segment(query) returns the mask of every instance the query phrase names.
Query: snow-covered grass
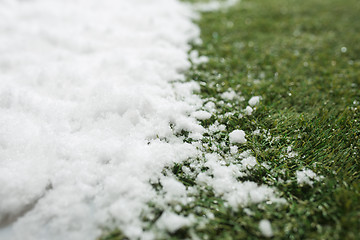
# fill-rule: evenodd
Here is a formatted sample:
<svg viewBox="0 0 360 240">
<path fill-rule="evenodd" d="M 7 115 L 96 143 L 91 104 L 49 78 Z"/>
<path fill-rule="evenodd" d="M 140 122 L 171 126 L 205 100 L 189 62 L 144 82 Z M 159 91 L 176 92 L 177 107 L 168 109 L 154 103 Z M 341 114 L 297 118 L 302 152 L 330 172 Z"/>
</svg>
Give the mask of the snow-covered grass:
<svg viewBox="0 0 360 240">
<path fill-rule="evenodd" d="M 195 47 L 197 53 L 208 57 L 208 62 L 192 68 L 188 78 L 197 80 L 201 87 L 201 95 L 206 101 L 216 103 L 211 119 L 202 122 L 205 128 L 217 129 L 213 126 L 223 126 L 219 129 L 205 138 L 210 153 L 215 152 L 222 156 L 229 166 L 245 164 L 236 154 L 247 152 L 256 159 L 256 164 L 248 169 L 249 173 L 237 179 L 242 182 L 249 181 L 273 187 L 286 202 L 281 205 L 268 202 L 234 208 L 226 199 L 217 197 L 215 187 L 200 195 L 195 205 L 212 211 L 210 222 L 195 231 L 200 238 L 219 239 L 256 239 L 272 236 L 277 239 L 358 239 L 360 208 L 360 157 L 360 105 L 360 59 L 359 35 L 360 25 L 360 5 L 358 1 L 322 0 L 301 1 L 291 0 L 244 0 L 234 7 L 216 12 L 204 13 L 200 22 L 203 44 Z M 245 131 L 247 143 L 238 143 L 234 146 L 228 142 L 232 132 Z M 248 105 L 253 109 L 251 115 L 246 114 Z M 181 234 L 173 238 L 184 238 Z"/>
<path fill-rule="evenodd" d="M 182 141 L 176 134 L 183 129 L 199 134 L 203 129 L 190 114 L 202 106 L 202 99 L 192 93 L 200 88 L 197 83 L 185 82 L 184 72 L 190 67 L 187 52 L 190 48 L 189 42 L 198 39 L 199 29 L 191 20 L 196 16 L 190 8 L 175 0 L 135 1 L 117 1 L 75 0 L 67 1 L 45 0 L 28 1 L 6 0 L 0 2 L 0 206 L 0 239 L 93 239 L 100 235 L 104 227 L 121 227 L 127 236 L 134 238 L 147 236 L 143 231 L 141 217 L 147 206 L 158 194 L 150 182 L 158 182 L 164 166 L 196 157 L 196 147 Z M 165 185 L 168 178 L 160 182 Z"/>
<path fill-rule="evenodd" d="M 260 0 L 224 1 L 228 8 L 214 1 L 197 8 L 206 11 L 198 21 L 202 42 L 197 38 L 199 29 L 191 22 L 192 10 L 174 0 L 135 1 L 72 1 L 67 3 L 68 14 L 63 15 L 61 2 L 40 0 L 19 2 L 9 0 L 0 2 L 0 13 L 6 21 L 0 22 L 0 28 L 8 34 L 0 37 L 1 96 L 0 135 L 1 165 L 0 214 L 3 234 L 17 235 L 24 239 L 93 239 L 102 232 L 101 240 L 138 239 L 259 239 L 263 238 L 286 239 L 357 239 L 360 213 L 359 172 L 359 74 L 359 5 L 358 1 L 323 0 Z M 193 39 L 193 50 L 187 44 Z"/>
<path fill-rule="evenodd" d="M 229 9 L 221 8 L 211 0 L 207 10 L 212 6 L 219 11 L 204 13 L 198 22 L 201 28 L 203 44 L 195 44 L 190 56 L 199 56 L 205 61 L 193 61 L 194 65 L 188 75 L 188 79 L 198 81 L 201 87 L 200 95 L 204 100 L 203 111 L 210 112 L 211 116 L 203 112 L 197 114 L 205 130 L 202 138 L 183 131 L 184 141 L 196 144 L 204 153 L 203 157 L 176 164 L 164 170 L 164 175 L 171 175 L 189 189 L 196 189 L 186 203 L 168 203 L 169 208 L 179 215 L 188 216 L 192 223 L 163 235 L 162 239 L 261 239 L 265 238 L 282 239 L 358 239 L 359 219 L 360 215 L 359 162 L 359 99 L 360 51 L 359 44 L 359 3 L 354 0 L 343 1 L 337 0 L 324 1 L 320 0 L 303 1 L 291 0 L 244 0 Z M 170 214 L 156 204 L 151 204 L 155 217 L 148 221 L 150 226 L 165 213 Z M 103 239 L 123 239 L 121 229 Z M 264 193 L 270 193 L 281 199 L 264 200 Z M 263 188 L 260 195 L 251 195 L 251 189 Z M 240 196 L 232 193 L 244 193 L 251 197 L 246 201 Z M 162 186 L 157 186 L 161 192 Z"/>
</svg>

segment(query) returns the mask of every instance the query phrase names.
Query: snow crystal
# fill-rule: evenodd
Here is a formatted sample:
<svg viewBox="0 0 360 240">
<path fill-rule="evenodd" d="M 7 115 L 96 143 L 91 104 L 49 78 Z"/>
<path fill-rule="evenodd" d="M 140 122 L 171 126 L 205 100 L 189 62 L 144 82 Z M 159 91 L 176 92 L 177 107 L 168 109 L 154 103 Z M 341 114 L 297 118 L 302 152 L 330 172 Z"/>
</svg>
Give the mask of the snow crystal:
<svg viewBox="0 0 360 240">
<path fill-rule="evenodd" d="M 259 222 L 259 228 L 263 236 L 267 237 L 268 238 L 272 237 L 273 235 L 273 233 L 270 221 L 266 219 L 264 219 Z"/>
<path fill-rule="evenodd" d="M 253 107 L 254 106 L 258 104 L 260 102 L 261 98 L 260 96 L 254 96 L 252 97 L 251 97 L 249 101 L 248 100 L 249 105 Z"/>
<path fill-rule="evenodd" d="M 174 83 L 185 78 L 182 72 L 190 67 L 187 53 L 190 48 L 188 42 L 199 36 L 199 30 L 192 21 L 194 14 L 187 5 L 176 0 L 159 0 L 107 1 L 85 0 L 59 1 L 50 0 L 22 1 L 0 1 L 0 160 L 0 225 L 5 227 L 0 230 L 0 238 L 15 239 L 94 239 L 101 234 L 101 227 L 119 227 L 130 238 L 144 237 L 140 215 L 146 205 L 156 194 L 149 182 L 159 179 L 164 166 L 187 159 L 197 154 L 196 148 L 176 137 L 174 131 L 187 130 L 193 134 L 205 131 L 191 114 L 202 106 L 202 101 L 192 93 L 200 89 L 197 83 Z M 184 187 L 171 181 L 162 180 L 168 195 L 173 196 L 175 191 L 184 195 Z M 171 230 L 175 229 L 186 222 L 177 223 L 174 217 L 170 217 L 175 223 Z"/>
<path fill-rule="evenodd" d="M 246 143 L 247 140 L 245 138 L 245 132 L 242 130 L 236 130 L 232 131 L 229 135 L 229 139 L 231 143 Z"/>
</svg>

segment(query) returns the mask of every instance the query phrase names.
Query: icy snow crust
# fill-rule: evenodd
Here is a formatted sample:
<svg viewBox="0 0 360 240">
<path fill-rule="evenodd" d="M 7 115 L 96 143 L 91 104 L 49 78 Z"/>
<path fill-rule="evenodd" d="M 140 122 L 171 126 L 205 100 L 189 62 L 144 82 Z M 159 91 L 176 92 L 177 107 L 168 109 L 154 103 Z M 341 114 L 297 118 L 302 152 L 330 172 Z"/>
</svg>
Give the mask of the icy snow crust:
<svg viewBox="0 0 360 240">
<path fill-rule="evenodd" d="M 181 72 L 190 66 L 187 56 L 188 42 L 198 36 L 200 30 L 190 21 L 193 14 L 187 7 L 175 0 L 136 0 L 126 1 L 108 0 L 104 1 L 90 0 L 38 0 L 30 1 L 0 0 L 0 211 L 0 239 L 93 239 L 100 234 L 102 226 L 120 226 L 129 237 L 143 236 L 139 215 L 146 205 L 156 194 L 148 182 L 158 179 L 164 166 L 173 162 L 182 161 L 196 154 L 195 147 L 176 138 L 169 124 L 173 124 L 176 130 L 184 129 L 200 133 L 202 129 L 190 114 L 200 107 L 202 101 L 191 93 L 199 87 L 195 84 L 171 84 L 172 81 L 185 79 Z"/>
</svg>

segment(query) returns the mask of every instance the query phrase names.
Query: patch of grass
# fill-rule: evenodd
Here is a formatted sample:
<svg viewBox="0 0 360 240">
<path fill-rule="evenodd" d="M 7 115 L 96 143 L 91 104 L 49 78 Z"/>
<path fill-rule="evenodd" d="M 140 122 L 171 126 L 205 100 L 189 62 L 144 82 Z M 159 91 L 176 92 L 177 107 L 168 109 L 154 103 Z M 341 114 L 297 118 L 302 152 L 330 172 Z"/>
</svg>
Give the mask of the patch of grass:
<svg viewBox="0 0 360 240">
<path fill-rule="evenodd" d="M 204 13 L 198 23 L 201 29 L 203 45 L 194 45 L 193 49 L 210 58 L 209 62 L 195 66 L 188 72 L 188 79 L 198 81 L 201 87 L 201 97 L 216 104 L 217 112 L 211 119 L 202 121 L 204 128 L 216 123 L 226 125 L 226 131 L 204 135 L 202 142 L 205 152 L 216 152 L 226 159 L 230 151 L 228 134 L 237 128 L 247 132 L 247 144 L 238 146 L 240 152 L 250 149 L 259 164 L 266 163 L 270 168 L 260 167 L 253 169 L 251 173 L 239 179 L 274 186 L 288 203 L 283 205 L 266 202 L 232 209 L 209 188 L 203 187 L 192 203 L 182 206 L 181 215 L 194 214 L 198 219 L 207 218 L 207 224 L 189 227 L 167 235 L 166 239 L 183 239 L 197 236 L 201 239 L 263 239 L 257 225 L 261 219 L 270 219 L 274 232 L 274 239 L 359 239 L 360 219 L 360 47 L 360 2 L 353 0 L 266 0 L 242 0 L 238 5 L 225 11 Z M 320 181 L 315 181 L 313 186 L 296 184 L 296 171 L 307 167 L 325 178 Z M 191 163 L 173 165 L 169 170 L 187 187 L 196 185 L 194 179 L 183 172 L 182 167 Z M 244 113 L 248 100 L 254 95 L 263 97 L 250 117 Z M 231 88 L 245 99 L 224 100 L 220 95 Z M 289 146 L 298 154 L 289 156 Z M 161 215 L 161 210 L 154 207 L 157 215 Z M 103 239 L 124 239 L 120 237 Z"/>
<path fill-rule="evenodd" d="M 193 68 L 188 77 L 203 83 L 201 93 L 204 98 L 215 98 L 217 102 L 222 100 L 220 94 L 230 88 L 241 94 L 248 100 L 253 95 L 262 96 L 262 101 L 252 116 L 239 119 L 229 119 L 224 121 L 230 133 L 233 129 L 242 129 L 249 133 L 257 129 L 268 130 L 273 139 L 271 143 L 262 136 L 253 135 L 249 137 L 247 145 L 256 155 L 258 162 L 267 162 L 271 164 L 271 171 L 264 171 L 252 174 L 250 180 L 276 186 L 289 203 L 282 210 L 268 205 L 261 212 L 256 206 L 253 210 L 256 214 L 252 217 L 241 214 L 232 219 L 232 228 L 218 232 L 214 232 L 215 221 L 221 221 L 222 217 L 215 218 L 204 231 L 211 239 L 241 238 L 254 239 L 259 238 L 256 224 L 262 217 L 270 220 L 275 230 L 275 239 L 358 239 L 360 208 L 359 182 L 360 170 L 359 143 L 360 133 L 359 114 L 360 88 L 360 45 L 356 44 L 360 39 L 359 31 L 360 27 L 360 3 L 352 0 L 343 1 L 337 0 L 322 1 L 318 0 L 297 1 L 293 0 L 244 0 L 237 6 L 227 11 L 203 14 L 199 24 L 202 30 L 203 45 L 194 47 L 202 55 L 209 56 L 210 62 Z M 293 182 L 286 182 L 294 177 L 295 171 L 304 167 L 309 168 L 326 177 L 321 182 L 311 187 L 300 187 Z M 233 105 L 228 109 L 220 106 L 220 111 L 239 113 L 246 105 L 229 102 Z M 298 154 L 295 158 L 283 159 L 284 148 L 291 145 Z M 236 230 L 236 226 L 242 226 L 242 230 Z"/>
</svg>

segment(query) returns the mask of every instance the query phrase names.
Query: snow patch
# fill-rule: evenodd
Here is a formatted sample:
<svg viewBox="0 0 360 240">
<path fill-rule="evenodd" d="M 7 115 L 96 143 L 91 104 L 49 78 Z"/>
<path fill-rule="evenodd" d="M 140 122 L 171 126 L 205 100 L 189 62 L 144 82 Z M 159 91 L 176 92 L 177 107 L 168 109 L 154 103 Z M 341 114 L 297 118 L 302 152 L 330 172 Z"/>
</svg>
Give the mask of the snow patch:
<svg viewBox="0 0 360 240">
<path fill-rule="evenodd" d="M 180 229 L 180 228 L 188 226 L 192 223 L 194 222 L 194 217 L 190 215 L 190 216 L 187 217 L 178 215 L 174 213 L 170 212 L 164 212 L 161 216 L 159 220 L 157 221 L 157 225 L 160 229 L 165 230 L 171 233 L 173 233 Z"/>
<path fill-rule="evenodd" d="M 224 92 L 221 94 L 221 98 L 226 100 L 230 100 L 230 101 L 237 97 L 237 93 L 232 89 L 228 89 L 228 91 Z"/>
<path fill-rule="evenodd" d="M 198 137 L 204 130 L 191 114 L 202 107 L 202 101 L 192 93 L 200 89 L 197 83 L 179 83 L 186 78 L 182 73 L 191 66 L 187 53 L 190 49 L 189 42 L 199 37 L 199 29 L 191 20 L 196 15 L 187 5 L 175 0 L 157 0 L 107 1 L 85 0 L 57 1 L 53 0 L 19 1 L 0 1 L 0 186 L 0 225 L 7 227 L 0 229 L 0 238 L 6 235 L 8 239 L 93 239 L 100 235 L 102 227 L 118 227 L 131 239 L 147 236 L 142 229 L 141 215 L 149 201 L 158 195 L 149 182 L 158 180 L 164 167 L 197 155 L 196 147 L 175 136 L 176 131 L 186 130 Z M 162 180 L 169 198 L 184 194 L 184 187 L 170 180 Z M 205 61 L 201 57 L 196 61 Z"/>
<path fill-rule="evenodd" d="M 212 114 L 208 112 L 204 111 L 197 111 L 193 113 L 192 116 L 199 120 L 206 120 L 211 118 Z"/>
<path fill-rule="evenodd" d="M 241 0 L 227 0 L 225 1 L 213 0 L 206 3 L 198 3 L 194 4 L 194 8 L 199 11 L 204 12 L 219 11 L 217 10 L 226 9 L 234 6 Z"/>
<path fill-rule="evenodd" d="M 263 236 L 267 237 L 268 238 L 272 237 L 274 235 L 272 229 L 271 224 L 269 220 L 264 219 L 259 222 L 259 228 Z"/>
<path fill-rule="evenodd" d="M 245 137 L 245 132 L 242 130 L 236 130 L 232 131 L 229 135 L 229 139 L 231 143 L 240 143 L 242 144 L 247 142 L 247 141 Z"/>
<path fill-rule="evenodd" d="M 245 110 L 245 114 L 248 115 L 252 115 L 253 110 L 254 109 L 249 106 L 247 106 Z"/>
<path fill-rule="evenodd" d="M 320 181 L 322 177 L 316 175 L 312 170 L 304 168 L 305 169 L 296 171 L 297 183 L 300 185 L 308 184 L 309 185 L 312 187 L 315 179 L 315 181 Z"/>
<path fill-rule="evenodd" d="M 255 106 L 256 105 L 260 102 L 261 98 L 260 96 L 253 96 L 253 98 L 252 96 L 248 102 L 251 107 Z"/>
</svg>

